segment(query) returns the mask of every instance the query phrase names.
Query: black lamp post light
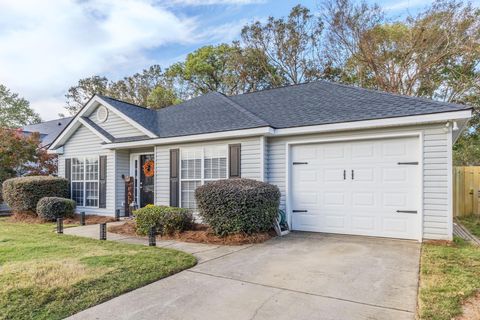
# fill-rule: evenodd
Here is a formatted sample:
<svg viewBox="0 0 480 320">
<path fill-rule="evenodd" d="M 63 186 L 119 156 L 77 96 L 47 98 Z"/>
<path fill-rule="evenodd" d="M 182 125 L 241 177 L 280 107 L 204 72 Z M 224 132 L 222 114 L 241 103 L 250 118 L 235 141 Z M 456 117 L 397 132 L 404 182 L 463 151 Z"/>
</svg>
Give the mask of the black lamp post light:
<svg viewBox="0 0 480 320">
<path fill-rule="evenodd" d="M 107 238 L 107 224 L 105 223 L 101 223 L 100 226 L 100 240 L 106 240 Z"/>
<path fill-rule="evenodd" d="M 149 230 L 149 246 L 156 246 L 156 230 L 155 226 L 151 226 Z"/>
<path fill-rule="evenodd" d="M 63 234 L 63 218 L 57 218 L 57 234 Z"/>
<path fill-rule="evenodd" d="M 80 212 L 80 224 L 81 226 L 85 226 L 85 212 Z"/>
</svg>

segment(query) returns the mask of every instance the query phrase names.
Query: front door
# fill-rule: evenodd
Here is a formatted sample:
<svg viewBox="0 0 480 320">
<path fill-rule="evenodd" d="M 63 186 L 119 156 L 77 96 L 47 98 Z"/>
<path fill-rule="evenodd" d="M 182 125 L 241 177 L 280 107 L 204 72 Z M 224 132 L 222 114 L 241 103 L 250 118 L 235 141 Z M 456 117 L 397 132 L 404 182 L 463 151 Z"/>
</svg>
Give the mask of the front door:
<svg viewBox="0 0 480 320">
<path fill-rule="evenodd" d="M 139 186 L 140 192 L 140 207 L 144 207 L 149 204 L 154 204 L 154 175 L 148 173 L 148 169 L 145 165 L 149 162 L 149 163 L 153 163 L 154 159 L 154 154 L 147 154 L 145 155 L 140 155 L 140 182 Z"/>
</svg>

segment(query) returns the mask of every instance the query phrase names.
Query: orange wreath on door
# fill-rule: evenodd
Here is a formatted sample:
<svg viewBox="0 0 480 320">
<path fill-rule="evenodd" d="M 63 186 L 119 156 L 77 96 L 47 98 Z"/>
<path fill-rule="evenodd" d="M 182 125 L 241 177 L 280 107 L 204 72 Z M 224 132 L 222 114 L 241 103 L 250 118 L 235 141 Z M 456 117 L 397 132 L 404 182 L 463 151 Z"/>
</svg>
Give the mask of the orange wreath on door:
<svg viewBox="0 0 480 320">
<path fill-rule="evenodd" d="M 152 160 L 146 160 L 143 166 L 143 171 L 145 176 L 148 177 L 153 177 L 154 175 L 154 169 L 155 171 L 154 165 L 154 161 Z"/>
</svg>

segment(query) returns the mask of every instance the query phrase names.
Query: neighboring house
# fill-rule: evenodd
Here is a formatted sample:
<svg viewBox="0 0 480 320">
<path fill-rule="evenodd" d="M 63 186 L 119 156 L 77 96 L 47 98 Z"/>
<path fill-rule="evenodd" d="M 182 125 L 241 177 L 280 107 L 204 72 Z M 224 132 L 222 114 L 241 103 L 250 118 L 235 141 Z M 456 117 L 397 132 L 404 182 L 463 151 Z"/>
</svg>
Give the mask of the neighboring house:
<svg viewBox="0 0 480 320">
<path fill-rule="evenodd" d="M 66 117 L 57 119 L 36 124 L 28 125 L 22 128 L 24 134 L 29 135 L 36 132 L 39 133 L 41 142 L 41 147 L 48 148 L 58 135 L 59 135 L 72 119 L 72 117 Z"/>
<path fill-rule="evenodd" d="M 257 179 L 277 185 L 281 192 L 281 208 L 286 210 L 291 227 L 296 230 L 375 236 L 410 239 L 452 239 L 452 147 L 473 111 L 467 106 L 391 94 L 321 81 L 314 82 L 228 97 L 218 93 L 210 93 L 177 105 L 155 111 L 99 95 L 92 97 L 52 144 L 50 150 L 59 154 L 59 175 L 71 180 L 71 197 L 76 200 L 79 210 L 98 214 L 113 215 L 116 209 L 123 209 L 125 188 L 122 176 L 135 177 L 135 202 L 143 206 L 150 203 L 195 209 L 194 189 L 209 181 L 233 177 Z M 148 177 L 142 166 L 150 160 L 154 160 L 154 177 Z"/>
</svg>

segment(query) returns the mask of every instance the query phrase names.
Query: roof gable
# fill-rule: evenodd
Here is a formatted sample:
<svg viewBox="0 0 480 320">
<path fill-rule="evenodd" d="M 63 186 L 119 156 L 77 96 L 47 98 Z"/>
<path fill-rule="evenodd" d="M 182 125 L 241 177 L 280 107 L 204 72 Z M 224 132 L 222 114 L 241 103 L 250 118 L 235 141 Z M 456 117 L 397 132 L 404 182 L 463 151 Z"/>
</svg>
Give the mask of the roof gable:
<svg viewBox="0 0 480 320">
<path fill-rule="evenodd" d="M 103 121 L 98 120 L 97 111 L 102 106 L 98 105 L 92 112 L 88 117 L 82 117 L 88 119 L 92 122 L 98 127 L 102 129 L 112 136 L 114 139 L 146 135 L 144 133 L 122 118 L 115 112 L 108 111 L 107 119 Z"/>
<path fill-rule="evenodd" d="M 83 125 L 94 131 L 98 135 L 106 142 L 114 142 L 110 140 L 111 135 L 103 128 L 94 123 L 91 119 L 88 118 L 99 105 L 105 106 L 110 112 L 114 113 L 121 118 L 134 127 L 138 129 L 140 133 L 143 133 L 142 137 L 146 136 L 151 139 L 158 136 L 137 122 L 137 119 L 133 119 L 123 112 L 125 108 L 110 105 L 107 101 L 111 100 L 110 98 L 106 101 L 100 96 L 94 95 L 75 116 L 64 129 L 55 139 L 50 146 L 49 149 L 53 150 L 63 145 L 78 128 Z M 130 108 L 134 108 L 132 104 Z"/>
</svg>

